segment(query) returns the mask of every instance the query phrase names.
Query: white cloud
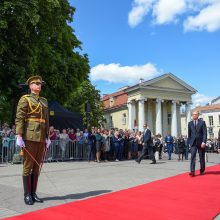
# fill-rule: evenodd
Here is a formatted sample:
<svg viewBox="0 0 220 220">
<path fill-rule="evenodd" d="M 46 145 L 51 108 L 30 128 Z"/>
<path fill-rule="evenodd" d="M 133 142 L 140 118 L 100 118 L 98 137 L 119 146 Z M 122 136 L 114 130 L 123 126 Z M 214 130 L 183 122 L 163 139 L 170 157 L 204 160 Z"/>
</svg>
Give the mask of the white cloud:
<svg viewBox="0 0 220 220">
<path fill-rule="evenodd" d="M 113 64 L 104 65 L 106 64 L 100 64 L 96 66 L 91 69 L 91 80 L 93 81 L 102 80 L 115 83 L 119 83 L 134 84 L 138 82 L 139 82 L 140 77 L 146 80 L 153 78 L 159 75 L 160 74 L 154 64 L 148 63 L 140 66 L 136 65 L 132 66 L 122 66 L 119 64 L 111 63 Z"/>
<path fill-rule="evenodd" d="M 144 16 L 146 16 L 150 10 L 152 6 L 152 3 L 156 0 L 134 0 L 133 2 L 133 6 L 131 11 L 129 12 L 128 19 L 129 24 L 131 27 L 135 27 L 136 26 L 143 21 Z"/>
<path fill-rule="evenodd" d="M 220 0 L 133 0 L 132 8 L 128 15 L 128 22 L 131 27 L 135 27 L 142 22 L 147 14 L 151 14 L 153 20 L 153 24 L 161 25 L 169 23 L 174 23 L 182 18 L 183 22 L 183 26 L 185 31 L 206 31 L 211 32 L 216 31 L 220 29 Z"/>
<path fill-rule="evenodd" d="M 196 94 L 192 96 L 193 105 L 194 107 L 199 106 L 205 105 L 209 103 L 214 99 L 213 97 L 209 97 L 203 94 L 197 93 Z"/>
<path fill-rule="evenodd" d="M 200 31 L 207 30 L 208 32 L 212 32 L 218 30 L 220 27 L 220 2 L 216 2 L 200 11 L 201 12 L 197 15 L 188 17 L 184 23 L 184 27 L 185 31 Z"/>
<path fill-rule="evenodd" d="M 158 24 L 163 24 L 176 21 L 175 20 L 177 15 L 180 14 L 184 13 L 186 9 L 186 4 L 184 0 L 160 0 L 155 5 L 153 9 L 153 15 L 155 18 L 155 23 Z"/>
</svg>

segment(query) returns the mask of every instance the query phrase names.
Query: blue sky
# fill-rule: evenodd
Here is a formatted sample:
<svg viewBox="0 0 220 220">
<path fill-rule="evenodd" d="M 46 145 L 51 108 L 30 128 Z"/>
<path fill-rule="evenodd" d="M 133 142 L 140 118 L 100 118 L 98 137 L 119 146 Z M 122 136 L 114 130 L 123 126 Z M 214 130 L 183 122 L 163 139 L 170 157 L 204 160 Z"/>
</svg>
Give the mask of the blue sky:
<svg viewBox="0 0 220 220">
<path fill-rule="evenodd" d="M 87 53 L 89 57 L 91 69 L 90 77 L 93 84 L 104 94 L 112 93 L 123 86 L 137 84 L 140 78 L 147 80 L 165 73 L 170 72 L 177 76 L 196 89 L 199 92 L 193 97 L 194 103 L 204 104 L 220 95 L 219 93 L 220 81 L 218 74 L 220 69 L 220 1 L 218 0 L 70 0 L 70 4 L 76 8 L 76 11 L 72 25 L 78 38 L 82 43 L 82 53 Z"/>
</svg>

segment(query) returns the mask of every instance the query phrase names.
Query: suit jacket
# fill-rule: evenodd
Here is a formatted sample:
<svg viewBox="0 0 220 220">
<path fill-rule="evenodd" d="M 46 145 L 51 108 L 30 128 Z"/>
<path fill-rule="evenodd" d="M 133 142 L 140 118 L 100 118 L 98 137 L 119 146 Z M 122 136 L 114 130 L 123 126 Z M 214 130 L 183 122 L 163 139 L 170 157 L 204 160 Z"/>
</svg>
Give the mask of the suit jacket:
<svg viewBox="0 0 220 220">
<path fill-rule="evenodd" d="M 165 138 L 165 142 L 167 145 L 168 146 L 172 146 L 173 147 L 174 140 L 172 136 L 170 135 L 171 136 L 166 136 Z"/>
<path fill-rule="evenodd" d="M 196 127 L 195 129 L 194 122 L 195 121 L 190 121 L 188 124 L 188 143 L 190 146 L 197 145 L 199 147 L 201 147 L 201 144 L 202 142 L 206 143 L 207 139 L 207 129 L 205 121 L 198 119 L 198 122 Z"/>
<path fill-rule="evenodd" d="M 148 129 L 147 128 L 144 132 L 143 139 L 144 143 L 144 147 L 148 147 L 151 146 L 152 142 L 151 133 L 152 132 Z"/>
</svg>

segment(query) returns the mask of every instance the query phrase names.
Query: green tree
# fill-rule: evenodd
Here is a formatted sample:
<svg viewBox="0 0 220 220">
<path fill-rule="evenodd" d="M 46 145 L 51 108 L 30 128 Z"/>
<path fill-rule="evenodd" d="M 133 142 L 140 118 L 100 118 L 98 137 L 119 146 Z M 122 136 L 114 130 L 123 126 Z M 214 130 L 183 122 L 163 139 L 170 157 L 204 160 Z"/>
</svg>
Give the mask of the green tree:
<svg viewBox="0 0 220 220">
<path fill-rule="evenodd" d="M 69 99 L 69 95 L 73 92 L 82 81 L 88 79 L 89 67 L 87 55 L 82 55 L 78 52 L 81 48 L 81 43 L 74 34 L 74 31 L 70 25 L 73 19 L 75 8 L 70 6 L 68 0 L 1 0 L 0 3 L 0 96 L 4 96 L 4 101 L 10 103 L 9 111 L 15 112 L 16 104 L 22 92 L 18 87 L 19 83 L 25 82 L 30 75 L 41 75 L 46 82 L 46 86 L 43 90 L 43 94 L 49 99 L 57 99 L 62 105 Z"/>
<path fill-rule="evenodd" d="M 95 88 L 91 83 L 89 80 L 84 80 L 80 85 L 76 90 L 76 91 L 71 94 L 71 97 L 67 103 L 66 101 L 66 107 L 72 110 L 73 111 L 78 111 L 83 114 L 84 118 L 84 125 L 85 127 L 89 126 L 99 126 L 105 121 L 104 116 L 104 106 L 101 100 L 100 91 L 95 89 Z M 87 110 L 86 108 L 87 105 Z"/>
</svg>

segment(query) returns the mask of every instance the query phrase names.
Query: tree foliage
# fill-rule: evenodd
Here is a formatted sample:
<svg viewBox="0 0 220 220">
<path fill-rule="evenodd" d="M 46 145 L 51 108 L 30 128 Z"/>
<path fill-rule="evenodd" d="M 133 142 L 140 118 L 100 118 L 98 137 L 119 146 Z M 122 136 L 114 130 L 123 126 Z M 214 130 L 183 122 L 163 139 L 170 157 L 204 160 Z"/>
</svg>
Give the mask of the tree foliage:
<svg viewBox="0 0 220 220">
<path fill-rule="evenodd" d="M 100 91 L 95 89 L 95 87 L 91 84 L 89 80 L 84 80 L 80 85 L 76 90 L 76 91 L 71 94 L 71 98 L 69 100 L 66 104 L 66 107 L 70 108 L 74 111 L 78 111 L 82 113 L 84 117 L 84 123 L 85 127 L 98 126 L 100 126 L 105 120 L 103 116 L 104 114 L 104 108 L 100 95 Z"/>
<path fill-rule="evenodd" d="M 4 97 L 6 102 L 10 102 L 10 111 L 15 111 L 16 102 L 21 95 L 21 91 L 18 87 L 18 83 L 24 83 L 30 75 L 41 75 L 46 84 L 43 93 L 48 99 L 56 99 L 62 104 L 66 103 L 69 99 L 69 95 L 73 92 L 82 81 L 88 79 L 89 67 L 87 55 L 82 55 L 75 49 L 81 49 L 81 43 L 74 34 L 74 31 L 69 24 L 73 21 L 73 16 L 76 8 L 70 6 L 68 0 L 1 0 L 0 3 L 0 96 Z"/>
</svg>

